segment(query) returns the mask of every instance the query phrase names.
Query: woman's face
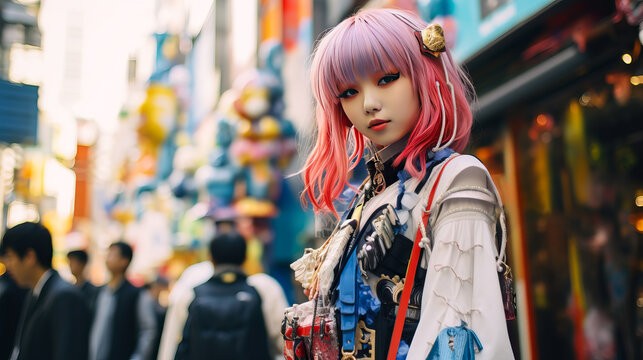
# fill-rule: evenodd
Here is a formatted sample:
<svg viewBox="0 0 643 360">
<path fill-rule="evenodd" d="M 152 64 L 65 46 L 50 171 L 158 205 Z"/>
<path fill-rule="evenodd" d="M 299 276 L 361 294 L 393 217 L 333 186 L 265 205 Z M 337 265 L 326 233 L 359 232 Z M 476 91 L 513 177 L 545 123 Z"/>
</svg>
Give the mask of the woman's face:
<svg viewBox="0 0 643 360">
<path fill-rule="evenodd" d="M 413 87 L 410 78 L 402 75 L 398 72 L 392 73 L 376 73 L 366 78 L 358 78 L 357 84 L 350 84 L 341 89 L 340 98 L 341 105 L 349 120 L 360 133 L 369 139 L 376 145 L 380 147 L 388 146 L 407 135 L 413 128 L 417 122 L 420 110 L 419 98 L 416 91 Z"/>
</svg>

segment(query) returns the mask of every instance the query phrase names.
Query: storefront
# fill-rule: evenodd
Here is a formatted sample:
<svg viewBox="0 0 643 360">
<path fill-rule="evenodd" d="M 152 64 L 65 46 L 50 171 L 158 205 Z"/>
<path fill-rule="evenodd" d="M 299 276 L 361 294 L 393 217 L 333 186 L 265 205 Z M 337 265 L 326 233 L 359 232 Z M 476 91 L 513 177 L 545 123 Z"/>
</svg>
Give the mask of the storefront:
<svg viewBox="0 0 643 360">
<path fill-rule="evenodd" d="M 643 217 L 643 125 L 643 94 L 639 31 L 641 17 L 630 1 L 557 1 L 467 59 L 464 64 L 471 75 L 478 95 L 472 150 L 489 168 L 502 191 L 510 224 L 511 241 L 509 254 L 517 279 L 520 317 L 517 325 L 521 359 L 640 359 L 643 340 L 643 282 L 641 276 Z"/>
</svg>

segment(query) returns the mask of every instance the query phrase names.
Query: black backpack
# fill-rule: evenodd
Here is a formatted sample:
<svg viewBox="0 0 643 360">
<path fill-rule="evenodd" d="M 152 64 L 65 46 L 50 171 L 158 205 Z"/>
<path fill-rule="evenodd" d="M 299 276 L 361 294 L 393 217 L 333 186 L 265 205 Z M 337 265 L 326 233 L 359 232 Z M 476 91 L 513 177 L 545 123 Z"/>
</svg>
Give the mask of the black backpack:
<svg viewBox="0 0 643 360">
<path fill-rule="evenodd" d="M 261 298 L 255 289 L 246 283 L 245 276 L 237 274 L 234 282 L 225 282 L 221 280 L 226 274 L 224 273 L 195 288 L 195 298 L 190 306 L 188 321 L 185 335 L 190 337 L 184 340 L 189 342 L 189 359 L 269 359 L 266 333 L 261 306 Z"/>
</svg>

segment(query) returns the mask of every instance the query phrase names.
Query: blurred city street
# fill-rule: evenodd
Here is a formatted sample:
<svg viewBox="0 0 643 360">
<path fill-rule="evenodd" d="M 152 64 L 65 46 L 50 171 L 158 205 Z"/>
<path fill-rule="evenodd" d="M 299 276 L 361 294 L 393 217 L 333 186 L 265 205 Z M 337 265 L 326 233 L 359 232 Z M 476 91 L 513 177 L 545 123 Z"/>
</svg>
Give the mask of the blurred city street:
<svg viewBox="0 0 643 360">
<path fill-rule="evenodd" d="M 213 276 L 211 239 L 234 229 L 246 241 L 243 275 L 232 275 L 247 279 L 261 299 L 271 358 L 281 360 L 283 307 L 308 301 L 290 266 L 308 248 L 317 248 L 332 234 L 338 219 L 327 213 L 315 213 L 309 201 L 302 201 L 304 167 L 318 133 L 310 76 L 311 56 L 326 31 L 363 8 L 396 8 L 410 11 L 429 23 L 441 23 L 450 53 L 471 80 L 475 94 L 471 102 L 473 124 L 467 150 L 486 166 L 502 198 L 508 227 L 507 258 L 516 292 L 517 319 L 506 321 L 515 359 L 643 360 L 643 0 L 0 0 L 0 237 L 15 226 L 27 222 L 41 223 L 52 234 L 54 268 L 61 278 L 90 295 L 87 348 L 93 360 L 119 359 L 114 349 L 137 348 L 131 359 L 174 359 L 195 287 Z M 16 327 L 26 291 L 9 277 L 8 260 L 0 256 L 0 359 L 25 360 L 14 350 Z M 120 296 L 106 290 L 117 278 L 132 284 L 131 306 L 120 313 Z M 137 321 L 135 327 L 107 321 L 106 307 Z M 364 159 L 349 174 L 356 189 L 368 175 Z M 100 334 L 122 325 L 122 337 L 103 346 Z M 340 215 L 349 205 L 338 201 L 336 207 Z M 137 336 L 138 346 L 126 341 Z M 223 245 L 234 248 L 233 238 Z"/>
</svg>

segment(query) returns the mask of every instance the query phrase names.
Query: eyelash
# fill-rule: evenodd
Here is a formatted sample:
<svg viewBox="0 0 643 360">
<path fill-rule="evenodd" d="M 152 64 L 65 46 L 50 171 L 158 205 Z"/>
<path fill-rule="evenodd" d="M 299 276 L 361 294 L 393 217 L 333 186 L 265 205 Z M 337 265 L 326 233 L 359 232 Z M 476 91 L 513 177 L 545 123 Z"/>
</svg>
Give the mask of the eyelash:
<svg viewBox="0 0 643 360">
<path fill-rule="evenodd" d="M 399 79 L 400 75 L 400 72 L 392 74 L 388 74 L 379 79 L 377 83 L 378 86 L 382 86 L 387 85 Z M 357 90 L 350 88 L 346 90 L 345 90 L 338 95 L 338 98 L 343 99 L 349 98 L 357 94 Z"/>
<path fill-rule="evenodd" d="M 399 71 L 398 73 L 392 74 L 388 74 L 379 79 L 378 84 L 379 85 L 386 85 L 390 83 L 399 79 L 400 75 Z M 385 83 L 381 83 L 384 81 L 385 81 Z"/>
<path fill-rule="evenodd" d="M 353 96 L 357 94 L 357 91 L 354 89 L 350 88 L 342 92 L 338 95 L 338 98 L 343 99 L 345 99 Z"/>
</svg>

